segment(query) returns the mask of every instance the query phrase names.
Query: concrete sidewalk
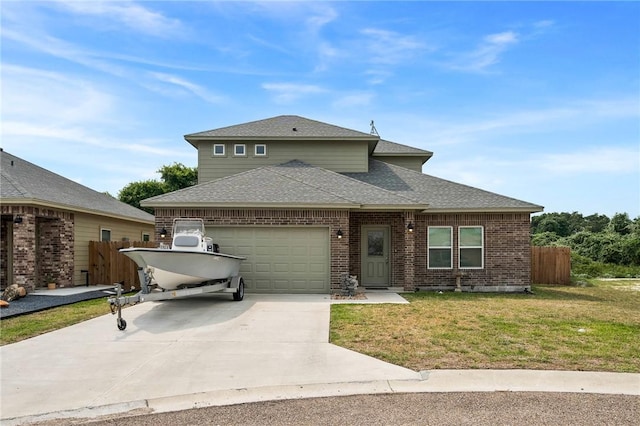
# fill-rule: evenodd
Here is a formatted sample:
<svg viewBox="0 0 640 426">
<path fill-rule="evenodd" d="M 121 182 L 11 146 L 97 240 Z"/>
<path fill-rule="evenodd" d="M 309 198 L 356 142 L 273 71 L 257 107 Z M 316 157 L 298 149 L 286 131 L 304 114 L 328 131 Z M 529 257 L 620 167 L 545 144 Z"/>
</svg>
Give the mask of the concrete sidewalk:
<svg viewBox="0 0 640 426">
<path fill-rule="evenodd" d="M 536 391 L 614 393 L 640 395 L 640 374 L 532 371 L 488 371 L 484 370 L 415 372 L 328 343 L 330 299 L 328 295 L 247 295 L 242 303 L 232 302 L 229 295 L 216 294 L 158 302 L 149 302 L 124 309 L 123 314 L 129 325 L 125 331 L 118 331 L 114 316 L 108 315 L 21 342 L 0 348 L 1 370 L 2 425 L 22 424 L 49 419 L 71 417 L 93 417 L 139 409 L 158 412 L 198 407 L 267 400 L 369 393 L 478 391 Z M 393 293 L 375 293 L 367 303 L 403 303 L 404 299 Z"/>
</svg>

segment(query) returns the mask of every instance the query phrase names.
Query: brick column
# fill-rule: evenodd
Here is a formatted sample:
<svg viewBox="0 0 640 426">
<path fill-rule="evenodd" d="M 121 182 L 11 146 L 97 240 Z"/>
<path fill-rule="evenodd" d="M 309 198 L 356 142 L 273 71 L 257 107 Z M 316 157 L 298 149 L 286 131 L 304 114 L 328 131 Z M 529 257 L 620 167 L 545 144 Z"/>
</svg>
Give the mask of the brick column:
<svg viewBox="0 0 640 426">
<path fill-rule="evenodd" d="M 416 232 L 415 228 L 416 224 L 414 211 L 404 212 L 404 291 L 414 291 L 415 287 L 415 236 Z M 409 229 L 410 224 L 414 228 L 412 232 Z"/>
<path fill-rule="evenodd" d="M 330 289 L 332 293 L 340 290 L 341 286 L 341 278 L 343 273 L 349 273 L 350 263 L 350 257 L 349 242 L 350 238 L 349 225 L 349 213 L 345 212 L 338 217 L 330 227 L 329 233 L 330 243 L 331 272 L 330 274 L 331 278 Z M 342 230 L 342 237 L 338 239 L 337 234 L 338 230 Z"/>
<path fill-rule="evenodd" d="M 14 276 L 13 283 L 24 287 L 29 292 L 35 289 L 36 285 L 36 217 L 32 214 L 22 214 L 22 223 L 13 224 L 13 272 Z"/>
</svg>

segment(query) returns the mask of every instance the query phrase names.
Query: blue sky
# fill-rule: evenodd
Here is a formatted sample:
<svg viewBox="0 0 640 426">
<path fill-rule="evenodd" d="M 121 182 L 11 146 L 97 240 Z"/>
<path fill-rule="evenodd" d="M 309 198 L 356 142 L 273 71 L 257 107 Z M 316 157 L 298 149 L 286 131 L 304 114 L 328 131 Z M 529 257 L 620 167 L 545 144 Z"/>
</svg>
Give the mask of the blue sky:
<svg viewBox="0 0 640 426">
<path fill-rule="evenodd" d="M 197 166 L 196 150 L 184 140 L 182 135 L 285 114 L 298 115 L 366 132 L 372 119 L 382 138 L 435 152 L 422 170 L 426 173 L 545 206 L 545 212 L 577 211 L 584 214 L 627 212 L 633 219 L 640 211 L 640 2 L 290 2 L 2 1 L 1 8 L 2 147 L 10 153 L 95 189 L 116 195 L 129 182 L 158 178 L 157 169 L 174 162 Z"/>
</svg>

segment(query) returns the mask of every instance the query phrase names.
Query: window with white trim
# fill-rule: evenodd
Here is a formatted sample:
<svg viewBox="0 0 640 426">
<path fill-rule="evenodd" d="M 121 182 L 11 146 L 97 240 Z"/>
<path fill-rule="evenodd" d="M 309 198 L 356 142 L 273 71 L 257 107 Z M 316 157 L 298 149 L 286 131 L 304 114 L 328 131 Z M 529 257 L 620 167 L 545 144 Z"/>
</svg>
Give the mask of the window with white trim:
<svg viewBox="0 0 640 426">
<path fill-rule="evenodd" d="M 484 266 L 484 243 L 483 226 L 462 226 L 458 228 L 459 233 L 458 237 L 459 241 L 458 247 L 459 253 L 459 268 L 474 269 L 482 269 Z"/>
<path fill-rule="evenodd" d="M 234 156 L 246 156 L 246 148 L 245 144 L 235 144 L 234 147 Z"/>
<path fill-rule="evenodd" d="M 256 144 L 255 147 L 255 156 L 266 156 L 267 154 L 267 149 L 266 144 Z"/>
<path fill-rule="evenodd" d="M 213 146 L 213 150 L 212 152 L 213 156 L 224 156 L 226 155 L 225 148 L 225 144 L 214 144 Z"/>
<path fill-rule="evenodd" d="M 101 228 L 100 233 L 100 241 L 111 241 L 111 230 L 109 229 Z"/>
<path fill-rule="evenodd" d="M 150 241 L 150 234 L 148 233 L 142 233 L 142 240 L 143 242 L 147 242 Z"/>
<path fill-rule="evenodd" d="M 428 229 L 428 239 L 427 243 L 428 247 L 428 269 L 452 269 L 452 259 L 453 249 L 452 242 L 453 228 L 446 226 L 430 226 Z"/>
</svg>

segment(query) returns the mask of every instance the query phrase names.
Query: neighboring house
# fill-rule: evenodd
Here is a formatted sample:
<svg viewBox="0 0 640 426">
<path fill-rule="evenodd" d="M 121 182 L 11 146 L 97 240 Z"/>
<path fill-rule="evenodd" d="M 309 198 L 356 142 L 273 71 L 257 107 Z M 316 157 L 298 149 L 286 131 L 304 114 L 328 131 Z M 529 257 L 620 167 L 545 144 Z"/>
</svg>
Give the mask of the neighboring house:
<svg viewBox="0 0 640 426">
<path fill-rule="evenodd" d="M 62 287 L 85 284 L 87 275 L 81 271 L 89 271 L 89 241 L 154 240 L 154 216 L 121 202 L 109 195 L 95 191 L 5 152 L 0 149 L 1 165 L 0 173 L 1 239 L 0 280 L 3 288 L 14 283 L 24 286 L 29 290 L 46 285 L 47 277 L 51 277 Z"/>
<path fill-rule="evenodd" d="M 296 116 L 280 116 L 272 118 L 188 135 L 184 138 L 198 150 L 199 183 L 195 186 L 144 200 L 141 205 L 155 207 L 156 229 L 170 229 L 174 217 L 199 217 L 204 219 L 208 232 L 223 252 L 246 256 L 241 271 L 250 292 L 327 293 L 339 288 L 343 273 L 357 275 L 360 285 L 370 288 L 401 287 L 408 291 L 418 289 L 454 289 L 459 278 L 462 288 L 478 291 L 521 291 L 530 286 L 530 213 L 542 211 L 540 206 L 423 174 L 422 167 L 433 153 L 380 139 L 377 135 L 364 133 Z"/>
</svg>

